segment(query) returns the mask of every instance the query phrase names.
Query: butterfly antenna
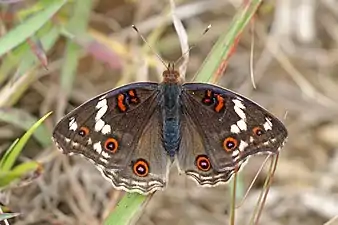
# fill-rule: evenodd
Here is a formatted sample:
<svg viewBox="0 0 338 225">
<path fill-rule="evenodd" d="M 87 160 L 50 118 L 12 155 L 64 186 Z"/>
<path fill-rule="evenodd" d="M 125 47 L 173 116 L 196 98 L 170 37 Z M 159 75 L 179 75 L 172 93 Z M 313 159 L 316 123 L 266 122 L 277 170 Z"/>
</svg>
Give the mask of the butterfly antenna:
<svg viewBox="0 0 338 225">
<path fill-rule="evenodd" d="M 198 45 L 195 45 L 197 44 L 190 46 L 188 50 L 181 55 L 175 62 L 174 64 L 176 64 L 187 54 L 194 48 Z M 197 41 L 197 43 L 201 40 L 204 35 L 210 30 L 211 26 L 211 24 L 209 24 L 205 29 L 203 33 L 201 35 Z"/>
<path fill-rule="evenodd" d="M 256 173 L 256 174 L 249 186 L 243 198 L 240 203 L 236 206 L 236 208 L 240 208 L 244 203 L 249 193 L 257 179 L 259 174 L 260 174 L 268 160 L 270 156 L 271 155 L 268 155 L 257 172 Z"/>
<path fill-rule="evenodd" d="M 134 25 L 132 25 L 132 27 L 138 34 L 143 41 L 156 56 L 162 63 L 167 69 L 169 69 L 166 63 L 161 57 L 150 45 L 144 37 L 139 31 L 138 28 Z"/>
</svg>

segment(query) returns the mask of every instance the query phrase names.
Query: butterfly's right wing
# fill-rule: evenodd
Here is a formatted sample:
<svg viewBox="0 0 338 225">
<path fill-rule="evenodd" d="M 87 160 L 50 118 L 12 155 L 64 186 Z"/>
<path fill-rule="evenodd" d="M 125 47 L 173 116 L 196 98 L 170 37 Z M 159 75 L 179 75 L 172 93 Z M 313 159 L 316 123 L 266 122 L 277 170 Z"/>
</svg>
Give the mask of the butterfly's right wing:
<svg viewBox="0 0 338 225">
<path fill-rule="evenodd" d="M 186 174 L 200 185 L 205 186 L 213 186 L 227 182 L 231 178 L 235 171 L 234 169 L 230 169 L 226 171 L 220 172 L 216 171 L 212 166 L 209 158 L 206 153 L 205 148 L 202 137 L 199 133 L 194 122 L 191 119 L 191 117 L 187 116 L 187 112 L 185 112 L 183 106 L 183 111 L 181 121 L 181 134 L 182 136 L 177 157 L 177 162 L 179 171 Z"/>
</svg>

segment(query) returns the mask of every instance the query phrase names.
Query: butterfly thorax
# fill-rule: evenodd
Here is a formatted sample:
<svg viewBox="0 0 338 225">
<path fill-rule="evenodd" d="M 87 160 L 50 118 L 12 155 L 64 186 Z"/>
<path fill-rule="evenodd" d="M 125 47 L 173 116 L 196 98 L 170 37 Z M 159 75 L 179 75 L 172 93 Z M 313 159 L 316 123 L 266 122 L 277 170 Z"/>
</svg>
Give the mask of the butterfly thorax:
<svg viewBox="0 0 338 225">
<path fill-rule="evenodd" d="M 163 141 L 164 147 L 170 157 L 173 159 L 178 149 L 180 141 L 180 117 L 181 113 L 180 111 L 181 107 L 180 98 L 182 88 L 179 82 L 179 73 L 173 69 L 173 65 L 172 68 L 170 63 L 167 69 L 163 74 L 164 80 L 162 84 L 162 89 L 163 97 L 161 105 L 162 114 L 163 122 L 162 130 L 163 134 Z"/>
</svg>

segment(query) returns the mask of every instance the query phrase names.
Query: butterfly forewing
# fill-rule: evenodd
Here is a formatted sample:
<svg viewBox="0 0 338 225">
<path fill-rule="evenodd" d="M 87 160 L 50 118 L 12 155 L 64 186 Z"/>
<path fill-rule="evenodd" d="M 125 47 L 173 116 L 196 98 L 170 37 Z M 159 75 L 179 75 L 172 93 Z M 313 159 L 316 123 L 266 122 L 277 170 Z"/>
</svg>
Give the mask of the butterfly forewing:
<svg viewBox="0 0 338 225">
<path fill-rule="evenodd" d="M 244 162 L 248 157 L 258 153 L 268 153 L 272 154 L 277 153 L 284 143 L 287 136 L 287 131 L 282 123 L 265 109 L 244 97 L 222 88 L 210 84 L 196 83 L 188 83 L 183 85 L 182 104 L 183 110 L 194 122 L 201 136 L 205 150 L 212 163 L 213 167 L 218 171 L 225 171 L 234 168 Z"/>
<path fill-rule="evenodd" d="M 56 126 L 53 133 L 53 139 L 62 152 L 66 154 L 81 154 L 91 161 L 95 163 L 99 170 L 104 174 L 106 178 L 110 179 L 115 187 L 126 190 L 134 190 L 140 193 L 146 193 L 155 188 L 161 188 L 165 185 L 165 181 L 167 165 L 167 157 L 162 145 L 160 133 L 160 122 L 158 101 L 159 91 L 157 83 L 144 82 L 127 85 L 102 94 L 88 101 L 77 108 L 63 118 Z"/>
</svg>

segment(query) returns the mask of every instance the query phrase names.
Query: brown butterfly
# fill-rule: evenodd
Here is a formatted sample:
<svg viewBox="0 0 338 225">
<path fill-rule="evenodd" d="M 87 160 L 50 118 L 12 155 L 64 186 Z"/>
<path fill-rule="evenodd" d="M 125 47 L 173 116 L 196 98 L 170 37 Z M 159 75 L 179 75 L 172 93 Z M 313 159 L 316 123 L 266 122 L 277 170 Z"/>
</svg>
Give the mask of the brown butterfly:
<svg viewBox="0 0 338 225">
<path fill-rule="evenodd" d="M 181 83 L 173 64 L 169 64 L 167 68 L 163 73 L 163 82 L 159 83 L 145 82 L 132 83 L 106 92 L 86 102 L 65 116 L 56 126 L 53 133 L 53 139 L 58 147 L 66 154 L 81 154 L 92 162 L 113 185 L 117 189 L 144 194 L 150 193 L 165 187 L 168 181 L 168 172 L 171 165 L 176 160 L 179 170 L 194 179 L 201 186 L 212 186 L 229 180 L 234 172 L 246 161 L 248 157 L 259 153 L 276 154 L 282 148 L 287 136 L 287 131 L 283 123 L 266 110 L 252 101 L 234 92 L 211 84 L 201 83 Z"/>
</svg>

